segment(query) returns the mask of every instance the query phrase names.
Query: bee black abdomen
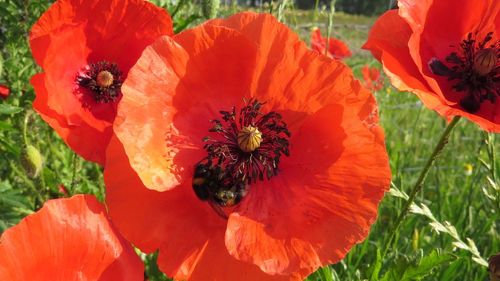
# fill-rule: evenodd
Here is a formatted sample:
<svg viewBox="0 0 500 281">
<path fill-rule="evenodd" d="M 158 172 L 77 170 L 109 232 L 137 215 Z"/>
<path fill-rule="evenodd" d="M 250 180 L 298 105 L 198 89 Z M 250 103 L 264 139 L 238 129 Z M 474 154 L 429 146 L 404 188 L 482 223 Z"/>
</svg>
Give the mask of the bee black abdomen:
<svg viewBox="0 0 500 281">
<path fill-rule="evenodd" d="M 209 199 L 210 195 L 209 187 L 207 186 L 207 182 L 208 182 L 211 175 L 210 171 L 208 170 L 206 165 L 200 164 L 199 164 L 195 166 L 195 170 L 194 175 L 192 182 L 192 186 L 195 193 L 200 200 L 205 201 Z"/>
<path fill-rule="evenodd" d="M 209 199 L 210 195 L 208 188 L 204 185 L 199 185 L 193 184 L 192 186 L 194 191 L 196 195 L 200 200 L 205 201 Z"/>
</svg>

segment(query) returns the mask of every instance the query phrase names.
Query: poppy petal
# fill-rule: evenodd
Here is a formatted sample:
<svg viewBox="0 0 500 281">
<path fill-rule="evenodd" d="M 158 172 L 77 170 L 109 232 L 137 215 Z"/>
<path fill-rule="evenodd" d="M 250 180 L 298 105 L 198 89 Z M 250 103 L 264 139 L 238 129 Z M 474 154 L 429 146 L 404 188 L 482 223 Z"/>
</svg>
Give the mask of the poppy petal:
<svg viewBox="0 0 500 281">
<path fill-rule="evenodd" d="M 331 81 L 349 79 L 349 73 L 345 72 L 345 65 L 310 50 L 307 46 L 297 35 L 271 15 L 248 12 L 243 12 L 222 20 L 212 20 L 208 24 L 223 26 L 236 30 L 258 45 L 258 60 L 256 64 L 250 90 L 253 94 L 253 97 L 266 102 L 265 107 L 267 111 L 278 111 L 283 117 L 291 131 L 299 126 L 305 115 L 311 114 L 320 109 L 321 105 L 330 103 L 350 89 L 349 83 L 331 83 Z"/>
<path fill-rule="evenodd" d="M 300 271 L 304 277 L 323 265 L 337 262 L 342 259 L 353 245 L 365 239 L 372 224 L 376 218 L 378 205 L 390 183 L 390 173 L 382 129 L 376 125 L 377 120 L 376 105 L 373 97 L 356 82 L 352 82 L 356 92 L 348 95 L 338 103 L 325 106 L 305 121 L 298 132 L 292 135 L 290 157 L 283 160 L 280 173 L 267 182 L 260 182 L 251 186 L 251 190 L 236 212 L 230 216 L 226 235 L 226 245 L 230 253 L 238 259 L 255 263 L 264 271 L 271 274 L 287 274 Z"/>
<path fill-rule="evenodd" d="M 110 215 L 122 234 L 142 250 L 146 252 L 160 251 L 158 262 L 161 270 L 177 280 L 295 280 L 289 277 L 269 276 L 263 272 L 255 265 L 238 261 L 229 255 L 224 246 L 224 230 L 227 222 L 216 214 L 207 203 L 199 200 L 195 195 L 190 186 L 184 185 L 167 192 L 158 192 L 146 188 L 130 165 L 121 143 L 116 137 L 111 140 L 107 153 L 108 158 L 115 160 L 106 162 L 105 179 L 107 190 L 106 201 L 110 211 Z"/>
<path fill-rule="evenodd" d="M 9 87 L 6 86 L 2 84 L 0 84 L 0 98 L 3 98 L 4 99 L 8 97 L 10 93 L 10 91 Z"/>
<path fill-rule="evenodd" d="M 148 1 L 138 0 L 58 0 L 44 13 L 33 27 L 30 33 L 30 44 L 34 58 L 39 65 L 44 67 L 44 62 L 51 62 L 47 57 L 47 51 L 50 46 L 52 38 L 62 29 L 69 26 L 84 26 L 86 37 L 86 44 L 93 52 L 90 57 L 97 60 L 104 59 L 111 61 L 119 62 L 122 68 L 128 70 L 135 62 L 144 48 L 151 43 L 162 34 L 173 35 L 172 21 L 169 14 L 163 9 L 157 7 Z M 102 43 L 107 43 L 104 49 Z"/>
<path fill-rule="evenodd" d="M 436 109 L 445 102 L 437 96 L 428 93 L 432 91 L 417 67 L 410 54 L 408 43 L 412 32 L 409 25 L 401 18 L 395 10 L 391 10 L 382 15 L 376 22 L 369 33 L 369 39 L 362 48 L 370 50 L 375 57 L 382 62 L 384 71 L 390 79 L 392 84 L 401 91 L 412 91 L 420 98 L 425 105 L 431 109 Z M 391 37 L 386 35 L 391 33 Z"/>
<path fill-rule="evenodd" d="M 320 53 L 324 54 L 325 51 L 324 40 L 321 34 L 321 32 L 319 28 L 317 28 L 311 32 L 311 39 L 310 37 L 311 44 L 311 48 L 316 51 Z"/>
<path fill-rule="evenodd" d="M 167 37 L 162 38 L 146 49 L 122 87 L 123 97 L 120 104 L 114 129 L 119 139 L 124 145 L 132 165 L 148 188 L 161 191 L 175 187 L 183 180 L 189 179 L 192 175 L 192 168 L 196 162 L 203 158 L 203 137 L 207 135 L 211 125 L 210 120 L 217 116 L 219 110 L 229 109 L 235 104 L 240 104 L 245 96 L 249 96 L 248 89 L 251 81 L 253 65 L 255 64 L 256 46 L 236 31 L 209 25 L 203 25 L 197 28 L 178 34 L 175 38 L 175 42 Z M 144 112 L 144 108 L 148 108 L 148 113 Z"/>
<path fill-rule="evenodd" d="M 107 218 L 104 206 L 97 201 L 95 197 L 88 195 L 77 195 L 71 198 L 51 200 L 46 203 L 38 212 L 25 218 L 17 225 L 5 231 L 0 239 L 0 280 L 97 280 L 104 281 L 119 280 L 138 281 L 143 280 L 143 264 L 130 245 L 118 236 Z"/>
<path fill-rule="evenodd" d="M 345 43 L 338 39 L 330 38 L 328 42 L 328 50 L 327 55 L 332 58 L 338 59 L 342 59 L 348 57 L 352 55 L 348 47 Z M 315 28 L 311 33 L 311 48 L 321 54 L 325 54 L 327 40 L 322 36 L 319 28 Z"/>
<path fill-rule="evenodd" d="M 104 163 L 105 149 L 112 133 L 111 127 L 107 126 L 105 122 L 99 121 L 99 123 L 95 122 L 93 127 L 86 123 L 81 123 L 79 119 L 75 118 L 68 120 L 62 115 L 57 112 L 57 110 L 63 110 L 53 98 L 62 97 L 70 99 L 73 97 L 67 96 L 67 92 L 63 92 L 52 85 L 50 95 L 45 83 L 50 83 L 46 78 L 46 74 L 42 73 L 32 76 L 31 83 L 37 94 L 32 107 L 39 113 L 43 120 L 49 124 L 59 135 L 68 146 L 72 147 L 77 154 L 84 156 L 85 159 L 98 163 Z M 82 105 L 73 99 L 73 107 L 67 107 L 67 110 L 78 109 Z M 103 125 L 96 127 L 95 125 L 100 123 Z M 57 108 L 51 108 L 52 104 Z M 96 138 L 96 135 L 100 135 L 100 138 Z"/>
<path fill-rule="evenodd" d="M 87 160 L 103 164 L 105 160 L 105 150 L 112 133 L 112 123 L 116 114 L 116 102 L 106 103 L 99 103 L 89 96 L 81 96 L 76 94 L 78 87 L 76 80 L 77 74 L 90 64 L 106 61 L 116 63 L 124 78 L 145 47 L 164 34 L 172 34 L 172 25 L 170 16 L 163 10 L 143 0 L 58 0 L 41 17 L 30 31 L 30 45 L 35 60 L 43 69 L 45 74 L 41 82 L 40 77 L 32 79 L 38 84 L 34 84 L 36 96 L 34 108 L 56 131 L 73 150 Z M 49 120 L 58 120 L 58 124 Z"/>
</svg>

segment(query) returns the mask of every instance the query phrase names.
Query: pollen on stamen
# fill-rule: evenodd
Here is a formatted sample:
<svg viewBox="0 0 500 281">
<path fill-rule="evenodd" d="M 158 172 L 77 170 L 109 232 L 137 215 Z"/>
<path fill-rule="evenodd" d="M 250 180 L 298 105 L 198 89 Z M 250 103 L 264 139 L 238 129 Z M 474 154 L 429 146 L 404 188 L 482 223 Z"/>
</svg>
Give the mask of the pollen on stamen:
<svg viewBox="0 0 500 281">
<path fill-rule="evenodd" d="M 116 64 L 105 61 L 99 61 L 101 62 L 89 64 L 77 73 L 75 81 L 78 87 L 75 93 L 79 94 L 90 95 L 95 102 L 100 103 L 107 103 L 114 102 L 119 96 L 121 92 L 121 86 L 123 82 L 122 72 L 121 72 Z"/>
<path fill-rule="evenodd" d="M 113 83 L 114 78 L 112 74 L 109 71 L 105 70 L 98 73 L 96 81 L 98 86 L 103 87 L 103 88 L 111 86 Z"/>
</svg>

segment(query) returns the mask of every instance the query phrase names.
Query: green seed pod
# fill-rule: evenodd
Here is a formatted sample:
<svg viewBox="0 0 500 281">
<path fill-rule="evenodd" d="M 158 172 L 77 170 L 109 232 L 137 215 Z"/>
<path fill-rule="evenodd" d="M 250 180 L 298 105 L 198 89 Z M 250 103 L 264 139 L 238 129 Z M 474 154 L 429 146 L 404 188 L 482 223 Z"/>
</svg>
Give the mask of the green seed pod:
<svg viewBox="0 0 500 281">
<path fill-rule="evenodd" d="M 220 0 L 202 0 L 202 8 L 203 16 L 207 19 L 211 19 L 216 17 L 220 4 Z"/>
<path fill-rule="evenodd" d="M 22 155 L 21 159 L 21 163 L 26 172 L 29 177 L 34 178 L 38 177 L 39 174 L 42 169 L 43 165 L 43 159 L 38 149 L 31 145 L 27 145 Z"/>
</svg>

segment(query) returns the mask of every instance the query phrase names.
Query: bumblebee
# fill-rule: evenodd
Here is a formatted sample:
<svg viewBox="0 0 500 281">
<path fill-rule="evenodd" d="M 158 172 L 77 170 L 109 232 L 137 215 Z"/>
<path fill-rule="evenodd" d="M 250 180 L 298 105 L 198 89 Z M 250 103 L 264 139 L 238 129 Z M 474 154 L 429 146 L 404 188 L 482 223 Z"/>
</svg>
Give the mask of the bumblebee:
<svg viewBox="0 0 500 281">
<path fill-rule="evenodd" d="M 232 178 L 229 174 L 224 172 L 221 167 L 213 167 L 212 165 L 199 163 L 195 166 L 195 170 L 192 182 L 193 189 L 198 198 L 203 201 L 207 201 L 216 212 L 222 217 L 227 218 L 227 215 L 224 211 L 223 207 L 231 207 L 236 205 L 246 196 L 248 185 L 242 180 Z"/>
</svg>

